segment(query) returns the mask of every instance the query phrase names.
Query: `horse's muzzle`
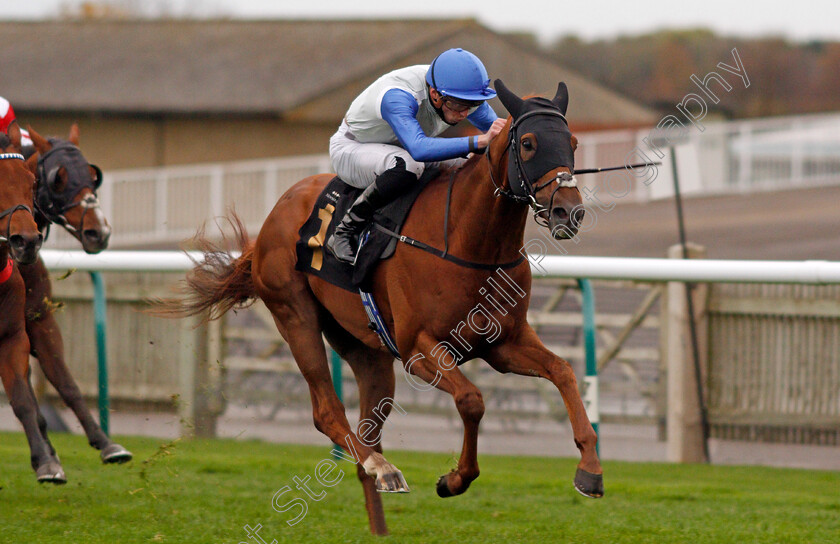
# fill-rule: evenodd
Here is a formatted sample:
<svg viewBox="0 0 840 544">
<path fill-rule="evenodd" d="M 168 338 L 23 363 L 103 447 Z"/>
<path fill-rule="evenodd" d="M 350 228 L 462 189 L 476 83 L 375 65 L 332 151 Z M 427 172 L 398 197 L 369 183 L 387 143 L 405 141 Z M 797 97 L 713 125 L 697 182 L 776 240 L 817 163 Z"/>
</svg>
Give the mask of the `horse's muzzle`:
<svg viewBox="0 0 840 544">
<path fill-rule="evenodd" d="M 43 242 L 43 237 L 41 233 L 37 232 L 36 233 L 18 234 L 11 235 L 9 238 L 9 245 L 12 257 L 16 262 L 26 265 L 34 263 L 37 259 L 39 251 Z"/>
<path fill-rule="evenodd" d="M 81 235 L 81 240 L 84 251 L 89 254 L 96 254 L 107 248 L 111 232 L 110 226 L 104 225 L 99 228 L 93 229 L 85 229 Z"/>
<path fill-rule="evenodd" d="M 577 234 L 579 227 L 582 223 L 585 212 L 582 207 L 577 206 L 570 211 L 565 207 L 561 206 L 557 206 L 551 209 L 549 226 L 552 236 L 556 239 L 568 239 L 572 238 Z"/>
</svg>

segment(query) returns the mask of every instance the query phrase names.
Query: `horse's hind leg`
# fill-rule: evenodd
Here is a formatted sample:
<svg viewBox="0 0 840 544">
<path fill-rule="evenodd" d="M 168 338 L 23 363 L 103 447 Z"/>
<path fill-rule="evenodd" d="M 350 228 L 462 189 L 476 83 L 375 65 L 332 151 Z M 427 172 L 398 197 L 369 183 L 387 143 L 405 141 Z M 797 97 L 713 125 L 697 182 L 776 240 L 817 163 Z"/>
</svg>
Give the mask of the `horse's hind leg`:
<svg viewBox="0 0 840 544">
<path fill-rule="evenodd" d="M 37 358 L 46 378 L 55 388 L 67 406 L 73 411 L 83 428 L 90 445 L 100 451 L 100 458 L 105 463 L 122 463 L 131 460 L 132 454 L 122 446 L 111 441 L 94 419 L 87 407 L 81 393 L 64 360 L 64 349 L 62 336 L 49 303 L 52 294 L 47 270 L 39 259 L 35 264 L 20 267 L 27 287 L 26 314 L 27 318 L 26 329 L 30 341 L 32 354 Z"/>
<path fill-rule="evenodd" d="M 381 437 L 382 427 L 391 410 L 394 400 L 395 381 L 393 363 L 394 359 L 390 354 L 367 347 L 335 324 L 324 330 L 326 338 L 339 355 L 348 362 L 355 376 L 360 396 L 360 428 L 357 434 L 363 433 L 360 438 L 373 448 L 377 453 L 382 453 Z M 388 535 L 381 498 L 376 488 L 375 479 L 367 474 L 362 464 L 357 464 L 357 475 L 363 487 L 371 532 L 378 535 Z"/>
<path fill-rule="evenodd" d="M 376 477 L 377 490 L 391 492 L 407 492 L 408 488 L 401 473 L 378 452 L 359 439 L 349 426 L 344 407 L 335 392 L 320 328 L 317 302 L 308 297 L 297 296 L 293 305 L 266 297 L 262 298 L 273 315 L 278 329 L 288 344 L 295 360 L 310 389 L 314 423 L 317 429 L 350 454 L 360 463 L 368 474 Z"/>
<path fill-rule="evenodd" d="M 3 354 L 3 360 L 0 364 L 0 376 L 14 413 L 23 426 L 30 448 L 32 466 L 36 473 L 39 482 L 66 483 L 66 477 L 52 447 L 46 438 L 44 417 L 39 412 L 34 393 L 30 385 L 28 359 L 29 343 L 22 329 L 17 335 L 5 339 L 0 345 L 0 354 Z"/>
<path fill-rule="evenodd" d="M 575 488 L 583 495 L 595 498 L 602 497 L 604 492 L 601 466 L 596 450 L 597 436 L 589 420 L 579 393 L 576 379 L 573 371 L 568 362 L 550 352 L 541 342 L 534 331 L 527 325 L 513 340 L 494 347 L 486 361 L 495 369 L 502 373 L 511 372 L 526 376 L 536 376 L 548 379 L 558 388 L 565 403 L 573 430 L 575 443 L 581 453 L 581 458 L 575 478 Z"/>
</svg>

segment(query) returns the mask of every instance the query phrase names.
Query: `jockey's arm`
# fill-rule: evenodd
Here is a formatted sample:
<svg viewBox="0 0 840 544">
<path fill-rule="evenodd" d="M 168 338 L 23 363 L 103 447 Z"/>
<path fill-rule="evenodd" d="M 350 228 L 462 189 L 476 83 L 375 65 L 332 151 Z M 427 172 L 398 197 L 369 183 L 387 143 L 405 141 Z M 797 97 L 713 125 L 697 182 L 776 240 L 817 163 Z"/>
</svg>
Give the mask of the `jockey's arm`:
<svg viewBox="0 0 840 544">
<path fill-rule="evenodd" d="M 13 109 L 9 101 L 0 96 L 0 133 L 8 133 L 10 127 L 13 123 L 17 123 L 16 117 Z M 21 127 L 21 144 L 24 149 L 34 145 L 27 130 Z M 24 150 L 28 152 L 24 154 L 28 157 L 31 155 L 31 150 Z"/>
<path fill-rule="evenodd" d="M 467 120 L 477 128 L 483 132 L 487 132 L 498 117 L 494 111 L 487 102 L 483 102 L 477 109 L 468 115 Z"/>
<path fill-rule="evenodd" d="M 7 133 L 9 127 L 16 119 L 14 111 L 9 101 L 0 96 L 0 132 Z"/>
<path fill-rule="evenodd" d="M 380 110 L 383 119 L 387 122 L 394 132 L 402 147 L 407 150 L 413 159 L 419 162 L 436 162 L 464 156 L 477 149 L 477 136 L 447 138 L 429 137 L 423 131 L 415 116 L 419 107 L 415 99 L 408 93 L 399 89 L 391 89 L 384 93 L 381 103 Z M 485 122 L 482 116 L 481 124 Z"/>
</svg>

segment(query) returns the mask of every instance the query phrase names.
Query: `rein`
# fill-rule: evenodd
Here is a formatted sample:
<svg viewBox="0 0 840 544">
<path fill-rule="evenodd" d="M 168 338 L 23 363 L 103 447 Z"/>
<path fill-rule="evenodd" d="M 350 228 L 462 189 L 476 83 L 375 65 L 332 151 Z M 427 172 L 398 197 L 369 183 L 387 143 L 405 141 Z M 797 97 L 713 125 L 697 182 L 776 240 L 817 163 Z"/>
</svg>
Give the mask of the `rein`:
<svg viewBox="0 0 840 544">
<path fill-rule="evenodd" d="M 520 203 L 528 204 L 534 212 L 534 220 L 542 226 L 549 226 L 547 215 L 553 207 L 553 202 L 558 191 L 563 188 L 577 188 L 577 181 L 573 174 L 566 172 L 559 172 L 553 177 L 535 187 L 527 175 L 519 157 L 519 146 L 516 136 L 516 129 L 523 120 L 536 115 L 547 115 L 559 117 L 567 124 L 566 118 L 560 111 L 548 108 L 540 108 L 526 113 L 513 122 L 509 131 L 509 137 L 504 150 L 512 153 L 516 165 L 519 183 L 524 195 L 518 194 L 498 183 L 494 176 L 494 167 L 490 154 L 489 145 L 484 151 L 488 164 L 489 177 L 495 189 L 494 196 L 503 196 Z M 513 261 L 495 264 L 481 263 L 461 259 L 448 253 L 448 229 L 452 192 L 455 179 L 455 171 L 450 177 L 447 195 L 444 220 L 444 249 L 442 250 L 410 237 L 399 234 L 377 223 L 373 223 L 372 227 L 394 238 L 399 241 L 465 268 L 490 271 L 498 269 L 506 270 L 520 265 L 527 259 L 523 255 Z M 554 183 L 558 184 L 552 192 L 548 207 L 538 204 L 535 194 Z M 625 167 L 610 167 L 585 170 L 580 170 L 581 174 L 601 172 Z M 660 163 L 646 163 L 642 165 L 628 165 L 632 167 L 654 165 Z"/>
<path fill-rule="evenodd" d="M 378 223 L 374 223 L 372 227 L 396 239 L 401 242 L 417 248 L 462 267 L 473 269 L 489 271 L 493 271 L 500 268 L 504 270 L 516 267 L 526 260 L 525 256 L 521 256 L 516 260 L 505 263 L 491 264 L 493 263 L 481 263 L 464 260 L 449 254 L 446 252 L 407 236 L 399 234 L 383 226 Z"/>
<path fill-rule="evenodd" d="M 521 162 L 520 157 L 516 136 L 516 129 L 521 121 L 528 117 L 536 115 L 552 115 L 557 116 L 567 123 L 565 116 L 558 111 L 545 108 L 528 112 L 512 123 L 508 140 L 503 152 L 511 152 L 514 158 L 520 186 L 525 195 L 517 194 L 496 181 L 493 173 L 494 169 L 489 147 L 484 151 L 487 158 L 490 180 L 495 188 L 494 195 L 506 197 L 517 202 L 529 205 L 534 212 L 534 221 L 543 226 L 548 227 L 548 220 L 545 216 L 552 209 L 555 196 L 560 188 L 577 188 L 577 180 L 574 174 L 580 175 L 625 169 L 629 169 L 661 165 L 661 162 L 649 162 L 619 166 L 594 168 L 575 170 L 573 175 L 567 172 L 559 172 L 552 178 L 535 187 L 528 177 Z M 551 195 L 548 208 L 540 204 L 536 200 L 537 193 L 553 183 L 558 183 Z"/>
<path fill-rule="evenodd" d="M 381 232 L 390 236 L 401 242 L 417 248 L 462 267 L 479 270 L 492 271 L 496 270 L 500 268 L 504 270 L 516 267 L 525 261 L 525 257 L 521 256 L 516 260 L 504 263 L 492 264 L 494 263 L 480 263 L 459 258 L 448 253 L 448 230 L 452 193 L 457 171 L 453 170 L 450 175 L 445 208 L 444 223 L 444 249 L 442 250 L 410 237 L 399 234 L 379 224 L 374 222 L 372 226 Z"/>
</svg>

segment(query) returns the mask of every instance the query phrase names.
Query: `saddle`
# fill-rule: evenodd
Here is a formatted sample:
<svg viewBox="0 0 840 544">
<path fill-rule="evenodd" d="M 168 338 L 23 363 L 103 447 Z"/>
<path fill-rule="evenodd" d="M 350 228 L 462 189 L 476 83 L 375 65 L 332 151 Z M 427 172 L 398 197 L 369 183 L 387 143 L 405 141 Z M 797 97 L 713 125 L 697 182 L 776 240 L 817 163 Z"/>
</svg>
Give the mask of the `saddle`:
<svg viewBox="0 0 840 544">
<path fill-rule="evenodd" d="M 296 269 L 317 276 L 334 285 L 351 292 L 370 291 L 370 279 L 379 261 L 393 256 L 398 240 L 383 230 L 369 227 L 364 231 L 355 266 L 340 261 L 324 248 L 325 242 L 362 190 L 348 185 L 336 176 L 327 185 L 319 196 L 309 217 L 299 230 L 299 239 L 296 245 Z M 439 169 L 428 167 L 415 185 L 406 193 L 376 212 L 373 222 L 394 233 L 399 233 L 416 199 L 431 179 L 438 175 Z"/>
</svg>

